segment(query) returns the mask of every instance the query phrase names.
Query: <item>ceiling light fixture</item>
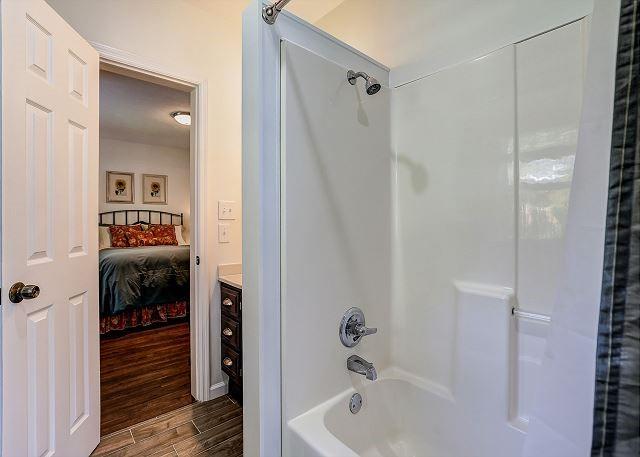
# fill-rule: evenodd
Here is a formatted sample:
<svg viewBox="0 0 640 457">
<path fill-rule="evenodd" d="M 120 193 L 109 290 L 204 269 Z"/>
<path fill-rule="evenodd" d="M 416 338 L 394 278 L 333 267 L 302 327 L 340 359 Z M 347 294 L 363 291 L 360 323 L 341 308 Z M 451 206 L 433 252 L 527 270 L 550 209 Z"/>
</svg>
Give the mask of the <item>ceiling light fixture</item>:
<svg viewBox="0 0 640 457">
<path fill-rule="evenodd" d="M 172 112 L 170 115 L 175 121 L 182 125 L 190 126 L 191 124 L 191 116 L 189 112 L 179 111 L 175 111 L 177 112 Z"/>
</svg>

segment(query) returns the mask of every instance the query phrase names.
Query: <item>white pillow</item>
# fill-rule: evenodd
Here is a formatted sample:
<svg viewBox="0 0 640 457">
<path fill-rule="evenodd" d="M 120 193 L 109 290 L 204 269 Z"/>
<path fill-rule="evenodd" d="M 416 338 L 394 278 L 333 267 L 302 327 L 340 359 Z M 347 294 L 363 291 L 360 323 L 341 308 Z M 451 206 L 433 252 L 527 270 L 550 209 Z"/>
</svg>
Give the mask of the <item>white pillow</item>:
<svg viewBox="0 0 640 457">
<path fill-rule="evenodd" d="M 109 227 L 99 226 L 99 250 L 112 247 L 110 234 Z"/>
<path fill-rule="evenodd" d="M 177 241 L 180 246 L 188 245 L 183 238 L 182 232 L 184 228 L 180 225 L 181 226 L 176 225 L 175 228 L 175 233 Z"/>
</svg>

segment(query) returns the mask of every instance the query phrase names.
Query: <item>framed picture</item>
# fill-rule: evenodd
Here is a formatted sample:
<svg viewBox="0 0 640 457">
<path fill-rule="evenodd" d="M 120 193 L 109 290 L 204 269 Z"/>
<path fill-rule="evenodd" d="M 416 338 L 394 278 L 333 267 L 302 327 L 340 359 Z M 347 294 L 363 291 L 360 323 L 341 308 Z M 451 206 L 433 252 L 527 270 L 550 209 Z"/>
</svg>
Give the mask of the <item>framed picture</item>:
<svg viewBox="0 0 640 457">
<path fill-rule="evenodd" d="M 106 202 L 114 203 L 134 204 L 134 174 L 126 172 L 106 171 Z"/>
<path fill-rule="evenodd" d="M 165 175 L 161 175 L 143 174 L 143 180 L 142 184 L 143 194 L 143 204 L 167 204 L 167 187 L 168 177 Z"/>
</svg>

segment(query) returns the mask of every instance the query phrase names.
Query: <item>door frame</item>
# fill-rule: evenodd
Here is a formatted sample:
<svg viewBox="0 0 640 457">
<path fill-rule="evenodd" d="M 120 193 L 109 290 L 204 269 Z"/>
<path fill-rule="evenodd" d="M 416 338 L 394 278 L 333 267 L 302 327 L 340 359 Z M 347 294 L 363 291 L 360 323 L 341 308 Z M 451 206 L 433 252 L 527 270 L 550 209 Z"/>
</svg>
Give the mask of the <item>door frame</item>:
<svg viewBox="0 0 640 457">
<path fill-rule="evenodd" d="M 192 131 L 190 158 L 192 203 L 191 218 L 196 223 L 190 225 L 191 266 L 192 276 L 195 271 L 195 284 L 190 297 L 190 343 L 191 365 L 191 393 L 197 401 L 207 401 L 217 393 L 224 394 L 226 385 L 224 382 L 210 386 L 210 302 L 212 281 L 207 260 L 207 235 L 208 231 L 206 214 L 207 202 L 206 186 L 208 181 L 206 161 L 207 141 L 207 79 L 179 73 L 172 69 L 160 66 L 132 53 L 95 42 L 89 42 L 99 53 L 101 69 L 106 68 L 117 73 L 183 90 L 188 89 L 191 95 L 191 110 L 195 112 L 195 121 Z"/>
<path fill-rule="evenodd" d="M 282 379 L 282 336 L 281 332 L 282 306 L 281 293 L 285 279 L 281 273 L 283 265 L 281 235 L 284 229 L 281 225 L 281 175 L 281 43 L 285 41 L 295 44 L 343 67 L 350 67 L 357 58 L 359 67 L 375 77 L 385 86 L 389 86 L 389 69 L 368 56 L 285 10 L 280 13 L 274 25 L 268 25 L 262 18 L 262 7 L 268 0 L 252 0 L 243 13 L 242 133 L 243 265 L 243 367 L 244 455 L 283 456 L 283 431 L 286 426 L 283 410 Z"/>
</svg>

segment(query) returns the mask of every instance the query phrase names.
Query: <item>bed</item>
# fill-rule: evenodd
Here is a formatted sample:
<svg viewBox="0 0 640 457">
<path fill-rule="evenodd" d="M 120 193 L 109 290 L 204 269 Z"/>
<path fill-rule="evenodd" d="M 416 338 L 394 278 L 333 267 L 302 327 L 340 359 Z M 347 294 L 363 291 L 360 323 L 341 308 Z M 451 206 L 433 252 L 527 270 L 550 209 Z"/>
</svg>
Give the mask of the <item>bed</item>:
<svg viewBox="0 0 640 457">
<path fill-rule="evenodd" d="M 190 288 L 190 246 L 183 242 L 179 235 L 181 243 L 174 245 L 119 247 L 101 247 L 99 254 L 100 334 L 104 335 L 117 331 L 170 322 L 188 317 Z M 105 227 L 141 227 L 135 230 L 145 231 L 144 227 L 182 227 L 183 215 L 151 210 L 122 210 L 99 213 L 99 224 L 101 229 Z"/>
</svg>

